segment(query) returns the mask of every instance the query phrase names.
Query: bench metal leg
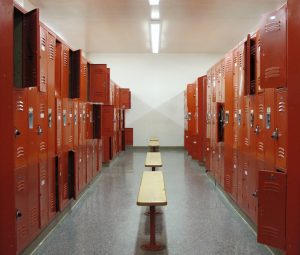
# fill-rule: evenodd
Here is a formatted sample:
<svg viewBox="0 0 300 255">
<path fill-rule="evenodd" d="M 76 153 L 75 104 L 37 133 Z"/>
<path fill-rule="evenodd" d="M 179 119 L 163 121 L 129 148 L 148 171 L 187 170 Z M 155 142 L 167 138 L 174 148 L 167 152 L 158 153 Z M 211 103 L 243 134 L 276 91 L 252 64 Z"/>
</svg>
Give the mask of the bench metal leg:
<svg viewBox="0 0 300 255">
<path fill-rule="evenodd" d="M 152 171 L 155 171 L 155 167 L 152 167 Z"/>
<path fill-rule="evenodd" d="M 144 250 L 153 251 L 157 251 L 162 250 L 166 247 L 165 246 L 157 242 L 156 243 L 155 232 L 155 206 L 150 206 L 150 243 L 142 245 L 141 248 Z"/>
</svg>

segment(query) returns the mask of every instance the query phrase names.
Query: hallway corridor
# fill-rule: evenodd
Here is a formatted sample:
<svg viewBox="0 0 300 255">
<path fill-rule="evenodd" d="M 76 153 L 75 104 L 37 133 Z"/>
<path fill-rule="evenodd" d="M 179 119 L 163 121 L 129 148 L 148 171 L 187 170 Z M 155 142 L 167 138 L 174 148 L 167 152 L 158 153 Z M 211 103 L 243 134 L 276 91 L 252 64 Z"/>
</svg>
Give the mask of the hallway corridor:
<svg viewBox="0 0 300 255">
<path fill-rule="evenodd" d="M 121 153 L 119 157 L 111 163 L 109 167 L 104 167 L 100 175 L 72 210 L 52 232 L 34 253 L 36 255 L 54 254 L 73 255 L 95 254 L 100 255 L 167 254 L 172 255 L 213 255 L 217 254 L 228 255 L 250 255 L 271 254 L 263 245 L 257 244 L 255 234 L 244 221 L 227 202 L 211 180 L 207 177 L 205 171 L 182 150 L 161 149 L 162 155 L 164 177 L 166 188 L 168 203 L 167 207 L 161 208 L 163 214 L 157 216 L 157 240 L 166 244 L 166 250 L 159 252 L 146 252 L 140 249 L 140 245 L 149 240 L 148 217 L 144 215 L 146 207 L 138 207 L 136 203 L 142 172 L 149 169 L 144 168 L 146 149 L 133 149 Z"/>
</svg>

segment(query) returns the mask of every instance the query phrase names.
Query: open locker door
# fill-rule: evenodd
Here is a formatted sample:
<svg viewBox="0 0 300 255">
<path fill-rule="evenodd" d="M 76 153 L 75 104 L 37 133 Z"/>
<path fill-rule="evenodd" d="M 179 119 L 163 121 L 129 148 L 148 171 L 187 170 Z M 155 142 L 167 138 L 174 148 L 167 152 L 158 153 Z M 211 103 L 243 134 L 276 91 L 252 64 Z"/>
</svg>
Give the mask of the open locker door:
<svg viewBox="0 0 300 255">
<path fill-rule="evenodd" d="M 39 63 L 40 53 L 40 36 L 39 15 L 39 11 L 40 10 L 36 9 L 29 12 L 24 15 L 23 30 L 23 47 L 22 45 L 23 51 L 23 87 L 32 87 L 40 85 L 40 67 Z M 43 86 L 42 91 L 43 91 L 47 88 Z"/>
</svg>

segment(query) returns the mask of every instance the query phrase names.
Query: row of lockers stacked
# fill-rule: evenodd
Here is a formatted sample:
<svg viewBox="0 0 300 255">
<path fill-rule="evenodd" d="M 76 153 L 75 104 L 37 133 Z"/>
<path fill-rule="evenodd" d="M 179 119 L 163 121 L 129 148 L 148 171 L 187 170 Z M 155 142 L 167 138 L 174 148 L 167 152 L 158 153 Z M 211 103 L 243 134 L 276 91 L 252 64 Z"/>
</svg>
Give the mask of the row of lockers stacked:
<svg viewBox="0 0 300 255">
<path fill-rule="evenodd" d="M 204 90 L 197 83 L 188 85 L 186 92 L 186 148 L 193 157 L 201 161 L 205 160 L 206 169 L 217 182 L 229 195 L 249 218 L 257 225 L 258 241 L 283 250 L 287 248 L 286 229 L 286 202 L 287 158 L 288 154 L 287 137 L 288 92 L 287 85 L 287 8 L 285 4 L 280 9 L 265 15 L 261 21 L 259 30 L 245 39 L 207 72 L 207 85 L 204 81 Z M 200 133 L 198 124 L 207 126 Z M 206 117 L 195 111 L 206 111 Z M 205 92 L 200 96 L 199 89 Z M 203 142 L 199 144 L 199 139 Z M 202 77 L 198 79 L 206 79 Z"/>
<path fill-rule="evenodd" d="M 48 28 L 39 21 L 39 10 L 27 12 L 15 4 L 14 15 L 14 87 L 13 95 L 15 104 L 14 113 L 15 131 L 15 188 L 16 210 L 17 246 L 19 252 L 29 245 L 50 222 L 56 217 L 58 212 L 64 210 L 73 199 L 77 199 L 85 188 L 101 170 L 102 162 L 108 162 L 122 150 L 125 150 L 125 110 L 130 108 L 130 91 L 120 87 L 110 80 L 110 69 L 104 64 L 91 64 L 82 55 L 81 50 L 74 51 Z"/>
</svg>

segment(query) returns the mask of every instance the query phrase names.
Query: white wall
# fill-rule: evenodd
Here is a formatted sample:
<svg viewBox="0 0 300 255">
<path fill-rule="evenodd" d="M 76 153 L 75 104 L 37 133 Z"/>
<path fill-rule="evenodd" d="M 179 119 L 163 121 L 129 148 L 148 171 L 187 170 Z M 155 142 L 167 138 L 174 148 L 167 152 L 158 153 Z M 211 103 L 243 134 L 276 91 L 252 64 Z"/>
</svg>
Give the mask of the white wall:
<svg viewBox="0 0 300 255">
<path fill-rule="evenodd" d="M 184 100 L 183 95 L 186 84 L 195 81 L 197 77 L 205 74 L 209 67 L 210 67 L 222 57 L 218 54 L 156 54 L 88 54 L 88 59 L 93 63 L 106 63 L 111 69 L 111 79 L 121 86 L 130 88 L 132 95 L 132 109 L 126 112 L 126 127 L 134 127 L 134 146 L 146 146 L 149 136 L 157 136 L 160 140 L 161 146 L 183 146 L 184 112 Z"/>
</svg>

